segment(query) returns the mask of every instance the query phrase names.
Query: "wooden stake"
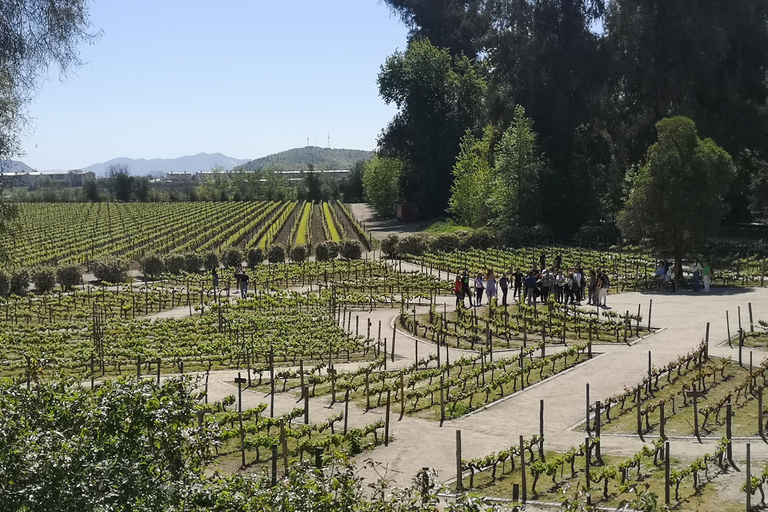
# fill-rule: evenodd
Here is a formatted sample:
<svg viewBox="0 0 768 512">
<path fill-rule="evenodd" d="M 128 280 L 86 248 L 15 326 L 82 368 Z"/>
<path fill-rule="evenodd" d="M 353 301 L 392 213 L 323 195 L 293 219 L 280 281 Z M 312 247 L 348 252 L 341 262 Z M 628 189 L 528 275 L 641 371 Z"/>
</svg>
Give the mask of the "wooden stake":
<svg viewBox="0 0 768 512">
<path fill-rule="evenodd" d="M 462 447 L 461 430 L 456 430 L 456 488 L 458 492 L 463 491 L 462 470 Z"/>
</svg>

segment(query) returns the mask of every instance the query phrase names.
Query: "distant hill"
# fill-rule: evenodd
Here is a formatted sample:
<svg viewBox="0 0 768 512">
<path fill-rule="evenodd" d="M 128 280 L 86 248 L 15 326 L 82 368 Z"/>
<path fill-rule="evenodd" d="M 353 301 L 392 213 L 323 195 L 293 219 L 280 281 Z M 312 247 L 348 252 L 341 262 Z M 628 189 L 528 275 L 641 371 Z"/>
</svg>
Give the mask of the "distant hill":
<svg viewBox="0 0 768 512">
<path fill-rule="evenodd" d="M 257 170 L 273 166 L 289 170 L 305 170 L 307 164 L 311 164 L 319 170 L 332 169 L 351 169 L 357 161 L 370 159 L 374 156 L 372 151 L 315 147 L 314 145 L 301 148 L 296 148 L 252 160 L 241 167 L 246 170 Z"/>
<path fill-rule="evenodd" d="M 5 172 L 13 173 L 22 172 L 29 172 L 33 169 L 21 161 L 10 160 L 8 161 L 0 162 L 0 171 Z"/>
<path fill-rule="evenodd" d="M 189 172 L 208 171 L 217 166 L 226 170 L 230 170 L 249 161 L 248 160 L 234 158 L 218 153 L 213 154 L 199 153 L 200 154 L 170 159 L 141 159 L 117 158 L 101 163 L 91 165 L 81 170 L 94 172 L 98 176 L 105 175 L 109 166 L 122 164 L 127 166 L 132 175 L 144 175 L 174 172 Z"/>
</svg>

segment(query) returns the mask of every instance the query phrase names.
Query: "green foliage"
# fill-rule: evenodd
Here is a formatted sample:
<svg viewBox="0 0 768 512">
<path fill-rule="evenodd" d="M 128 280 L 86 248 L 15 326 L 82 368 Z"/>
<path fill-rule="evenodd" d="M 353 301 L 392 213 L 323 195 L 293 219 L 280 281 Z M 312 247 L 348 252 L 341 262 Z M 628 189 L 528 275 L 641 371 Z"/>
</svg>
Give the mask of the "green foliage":
<svg viewBox="0 0 768 512">
<path fill-rule="evenodd" d="M 184 270 L 185 266 L 185 259 L 184 255 L 180 254 L 173 253 L 165 256 L 164 261 L 165 271 L 171 274 L 176 275 L 180 274 Z"/>
<path fill-rule="evenodd" d="M 71 291 L 76 286 L 82 284 L 82 271 L 80 265 L 67 265 L 58 267 L 57 272 L 57 282 L 63 287 L 65 291 Z"/>
<path fill-rule="evenodd" d="M 695 251 L 716 229 L 726 211 L 724 196 L 734 172 L 730 156 L 710 139 L 699 140 L 694 122 L 684 117 L 674 117 L 657 122 L 658 141 L 649 148 L 645 162 L 635 176 L 629 198 L 619 217 L 619 226 L 625 236 L 635 240 L 647 239 L 654 248 L 661 250 L 673 250 L 678 268 L 682 262 L 683 252 L 687 250 Z"/>
<path fill-rule="evenodd" d="M 102 281 L 110 283 L 121 283 L 126 281 L 128 276 L 128 264 L 122 259 L 110 256 L 98 260 L 93 264 L 95 277 Z"/>
<path fill-rule="evenodd" d="M 342 244 L 341 250 L 341 254 L 344 259 L 351 260 L 357 260 L 361 259 L 362 253 L 362 245 L 358 241 L 352 240 L 345 240 Z"/>
<path fill-rule="evenodd" d="M 385 256 L 389 258 L 393 258 L 397 256 L 397 252 L 399 241 L 399 237 L 393 234 L 386 237 L 381 244 L 381 249 Z"/>
<path fill-rule="evenodd" d="M 221 261 L 225 268 L 235 268 L 239 266 L 243 261 L 243 254 L 241 250 L 235 247 L 229 247 L 222 252 Z"/>
<path fill-rule="evenodd" d="M 436 47 L 427 39 L 410 41 L 406 52 L 396 52 L 386 60 L 378 76 L 379 93 L 387 104 L 394 103 L 399 111 L 379 140 L 383 156 L 396 156 L 404 163 L 403 174 L 399 189 L 400 195 L 406 203 L 416 203 L 421 214 L 428 216 L 444 213 L 448 205 L 451 183 L 450 171 L 459 152 L 459 144 L 466 131 L 476 132 L 480 129 L 486 83 L 481 74 L 467 56 L 451 56 L 448 50 Z"/>
<path fill-rule="evenodd" d="M 158 277 L 164 272 L 165 266 L 162 258 L 156 254 L 147 254 L 140 262 L 140 267 L 145 278 L 148 279 L 152 279 Z"/>
<path fill-rule="evenodd" d="M 449 211 L 454 217 L 458 223 L 473 227 L 481 226 L 490 220 L 489 211 L 486 204 L 494 191 L 495 179 L 495 172 L 492 165 L 493 157 L 492 146 L 494 131 L 492 127 L 487 127 L 482 139 L 475 138 L 471 132 L 467 132 L 461 141 L 459 155 L 453 168 L 454 179 L 449 200 Z"/>
<path fill-rule="evenodd" d="M 29 283 L 29 275 L 26 269 L 17 269 L 11 273 L 10 280 L 10 290 L 11 294 L 18 295 L 22 295 L 26 294 Z"/>
<path fill-rule="evenodd" d="M 205 253 L 203 260 L 204 260 L 204 267 L 208 270 L 219 267 L 219 259 L 218 254 L 214 251 L 209 251 Z"/>
<path fill-rule="evenodd" d="M 488 202 L 490 208 L 494 215 L 494 223 L 500 227 L 520 225 L 525 226 L 533 226 L 539 221 L 539 197 L 538 182 L 543 166 L 531 120 L 526 117 L 524 107 L 517 106 L 512 124 L 504 134 L 496 159 L 494 181 Z"/>
<path fill-rule="evenodd" d="M 340 244 L 336 242 L 329 240 L 325 242 L 328 252 L 329 260 L 335 260 L 339 256 L 341 249 Z"/>
<path fill-rule="evenodd" d="M 475 230 L 466 237 L 463 244 L 467 247 L 477 249 L 488 249 L 497 245 L 498 245 L 498 236 L 491 228 L 481 228 L 476 230 Z"/>
<path fill-rule="evenodd" d="M 305 261 L 307 257 L 307 251 L 306 247 L 302 245 L 299 245 L 292 248 L 291 253 L 291 260 L 298 263 Z"/>
<path fill-rule="evenodd" d="M 324 242 L 320 242 L 322 243 L 317 244 L 314 249 L 315 253 L 315 257 L 316 261 L 329 261 L 329 252 L 327 244 Z"/>
<path fill-rule="evenodd" d="M 10 277 L 8 273 L 4 270 L 0 270 L 0 296 L 7 296 L 10 292 Z"/>
<path fill-rule="evenodd" d="M 278 243 L 276 243 L 270 247 L 267 254 L 267 258 L 269 262 L 273 264 L 280 263 L 284 263 L 286 259 L 286 251 L 285 247 Z"/>
<path fill-rule="evenodd" d="M 241 167 L 245 170 L 252 171 L 266 169 L 273 167 L 290 170 L 304 170 L 308 164 L 312 164 L 317 170 L 336 169 L 351 169 L 358 161 L 367 161 L 373 157 L 373 153 L 369 151 L 328 148 L 309 146 L 308 147 L 296 148 L 252 160 Z"/>
<path fill-rule="evenodd" d="M 452 252 L 460 249 L 461 245 L 461 240 L 457 234 L 453 233 L 441 233 L 431 240 L 430 246 L 431 252 Z"/>
<path fill-rule="evenodd" d="M 422 234 L 413 234 L 399 239 L 396 251 L 398 255 L 404 255 L 406 254 L 414 256 L 420 256 L 424 254 L 428 247 L 428 237 Z"/>
<path fill-rule="evenodd" d="M 35 285 L 35 289 L 38 294 L 49 292 L 55 288 L 56 280 L 56 273 L 54 268 L 50 267 L 41 267 L 34 270 L 32 278 Z"/>
<path fill-rule="evenodd" d="M 247 255 L 248 267 L 253 268 L 263 263 L 264 259 L 265 259 L 263 250 L 259 247 L 253 247 L 247 251 Z"/>
<path fill-rule="evenodd" d="M 196 273 L 200 271 L 203 266 L 204 262 L 203 257 L 199 254 L 195 252 L 189 252 L 184 255 L 184 270 L 190 273 Z"/>
<path fill-rule="evenodd" d="M 18 510 L 60 512 L 76 510 L 176 510 L 179 498 L 201 483 L 200 469 L 209 458 L 210 432 L 195 429 L 190 420 L 193 414 L 195 401 L 188 381 L 169 379 L 160 388 L 151 381 L 132 382 L 107 380 L 94 390 L 86 390 L 70 382 L 38 383 L 32 392 L 7 382 L 0 385 L 0 429 L 4 441 L 0 445 L 0 478 L 4 483 L 2 494 L 4 510 Z"/>
<path fill-rule="evenodd" d="M 365 164 L 363 179 L 363 184 L 365 199 L 371 205 L 378 215 L 385 217 L 394 217 L 395 209 L 399 196 L 398 187 L 403 168 L 402 162 L 396 159 L 377 156 Z"/>
</svg>

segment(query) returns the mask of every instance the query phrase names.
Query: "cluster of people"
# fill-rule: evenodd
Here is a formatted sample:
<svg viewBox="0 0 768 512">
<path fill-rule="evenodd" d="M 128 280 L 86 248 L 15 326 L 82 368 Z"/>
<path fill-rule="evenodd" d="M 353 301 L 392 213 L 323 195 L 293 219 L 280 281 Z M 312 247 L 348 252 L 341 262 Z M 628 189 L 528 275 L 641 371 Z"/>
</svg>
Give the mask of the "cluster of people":
<svg viewBox="0 0 768 512">
<path fill-rule="evenodd" d="M 666 260 L 658 260 L 655 273 L 656 287 L 659 292 L 667 288 L 672 292 L 676 292 L 677 284 L 677 279 L 680 274 L 676 265 Z M 705 262 L 703 264 L 697 257 L 691 268 L 693 280 L 694 291 L 697 292 L 703 287 L 705 292 L 709 292 L 712 275 L 712 270 L 710 265 Z"/>
<path fill-rule="evenodd" d="M 534 268 L 524 274 L 519 268 L 504 274 L 497 280 L 493 270 L 489 269 L 486 274 L 479 273 L 473 280 L 467 270 L 457 273 L 454 288 L 457 308 L 464 307 L 464 300 L 468 299 L 470 307 L 482 307 L 483 295 L 486 295 L 488 305 L 499 293 L 502 306 L 508 306 L 508 293 L 512 291 L 512 301 L 525 302 L 530 305 L 535 305 L 537 301 L 546 302 L 552 297 L 556 302 L 566 305 L 571 304 L 579 305 L 586 299 L 589 305 L 607 307 L 606 302 L 610 281 L 606 273 L 600 269 L 590 270 L 587 275 L 580 265 L 561 270 L 562 256 L 556 255 L 554 268 L 546 268 L 546 256 L 542 254 L 539 261 L 540 269 Z M 473 294 L 475 299 L 473 305 Z"/>
</svg>

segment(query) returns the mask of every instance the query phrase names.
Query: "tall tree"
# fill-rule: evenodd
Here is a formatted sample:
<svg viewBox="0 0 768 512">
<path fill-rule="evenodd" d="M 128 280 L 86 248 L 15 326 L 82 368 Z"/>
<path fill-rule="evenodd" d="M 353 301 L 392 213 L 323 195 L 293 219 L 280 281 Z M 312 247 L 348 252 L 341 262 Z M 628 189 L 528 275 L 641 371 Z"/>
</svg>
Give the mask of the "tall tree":
<svg viewBox="0 0 768 512">
<path fill-rule="evenodd" d="M 400 187 L 400 194 L 404 200 L 418 204 L 421 213 L 428 216 L 444 213 L 448 205 L 451 182 L 451 170 L 458 154 L 460 141 L 467 129 L 477 134 L 481 126 L 485 81 L 467 57 L 452 58 L 448 50 L 435 47 L 427 39 L 411 42 L 406 51 L 396 53 L 387 59 L 378 76 L 379 93 L 387 104 L 394 103 L 399 111 L 379 139 L 380 150 L 384 156 L 399 158 L 404 165 Z"/>
<path fill-rule="evenodd" d="M 452 55 L 464 55 L 470 58 L 475 58 L 482 47 L 483 39 L 491 27 L 491 18 L 487 6 L 487 0 L 384 0 L 410 30 L 409 38 L 412 41 L 427 38 L 435 45 L 442 48 L 448 48 Z"/>
<path fill-rule="evenodd" d="M 521 105 L 535 124 L 543 153 L 547 155 L 548 169 L 546 183 L 541 186 L 541 201 L 548 206 L 541 211 L 543 221 L 564 235 L 600 214 L 589 202 L 597 172 L 593 167 L 600 163 L 593 156 L 581 157 L 586 148 L 593 145 L 592 139 L 598 136 L 599 129 L 593 126 L 607 72 L 601 56 L 598 35 L 590 28 L 600 20 L 604 7 L 602 0 L 497 0 L 491 3 L 495 27 L 487 39 L 487 59 L 492 72 L 489 78 L 489 114 L 492 121 L 507 126 L 514 119 L 516 105 Z"/>
<path fill-rule="evenodd" d="M 469 131 L 461 141 L 459 155 L 453 170 L 453 181 L 449 203 L 449 211 L 461 225 L 473 227 L 483 226 L 491 219 L 490 212 L 486 205 L 494 183 L 493 154 L 492 146 L 494 134 L 492 127 L 487 127 L 482 139 L 478 139 Z"/>
<path fill-rule="evenodd" d="M 366 162 L 363 179 L 365 200 L 371 204 L 378 215 L 385 217 L 392 217 L 395 213 L 395 208 L 399 198 L 398 188 L 403 168 L 403 163 L 396 159 L 375 156 L 372 160 Z"/>
<path fill-rule="evenodd" d="M 53 64 L 59 67 L 63 75 L 71 68 L 80 64 L 77 47 L 80 43 L 93 37 L 87 33 L 89 25 L 87 0 L 18 0 L 0 3 L 0 233 L 7 231 L 11 220 L 17 216 L 16 209 L 3 200 L 4 179 L 3 174 L 9 159 L 20 152 L 18 134 L 26 122 L 25 107 L 31 99 L 43 73 Z M 4 257 L 4 251 L 0 247 L 0 262 Z"/>
<path fill-rule="evenodd" d="M 664 0 L 612 0 L 609 5 L 605 23 L 611 93 L 606 99 L 609 112 L 614 112 L 609 127 L 612 138 L 627 150 L 620 155 L 625 165 L 637 160 L 654 138 L 654 124 L 669 115 L 683 115 L 693 119 L 701 133 L 718 141 L 737 161 L 741 167 L 748 166 L 755 149 L 759 158 L 768 158 L 768 143 L 765 109 L 767 95 L 765 82 L 768 66 L 768 0 L 680 0 L 672 2 Z M 743 186 L 734 190 L 730 202 L 737 217 L 747 217 L 749 175 L 734 184 Z"/>
<path fill-rule="evenodd" d="M 541 203 L 539 193 L 539 181 L 543 165 L 539 152 L 536 135 L 530 119 L 526 117 L 525 110 L 522 106 L 517 106 L 512 124 L 504 134 L 496 160 L 494 185 L 490 196 L 489 205 L 494 214 L 494 221 L 499 227 L 522 226 L 533 226 L 540 222 Z"/>
<path fill-rule="evenodd" d="M 710 139 L 699 140 L 694 122 L 686 117 L 675 117 L 662 120 L 657 123 L 658 141 L 649 147 L 644 164 L 639 168 L 624 210 L 619 214 L 619 225 L 624 235 L 635 240 L 648 239 L 655 249 L 673 251 L 678 273 L 682 268 L 682 258 L 685 251 L 696 251 L 705 239 L 714 232 L 726 210 L 724 199 L 729 183 L 735 174 L 731 156 Z"/>
<path fill-rule="evenodd" d="M 127 202 L 131 201 L 133 195 L 134 179 L 130 174 L 130 170 L 126 165 L 120 164 L 113 164 L 108 167 L 107 174 L 110 180 L 111 186 L 115 200 L 123 202 Z"/>
</svg>

